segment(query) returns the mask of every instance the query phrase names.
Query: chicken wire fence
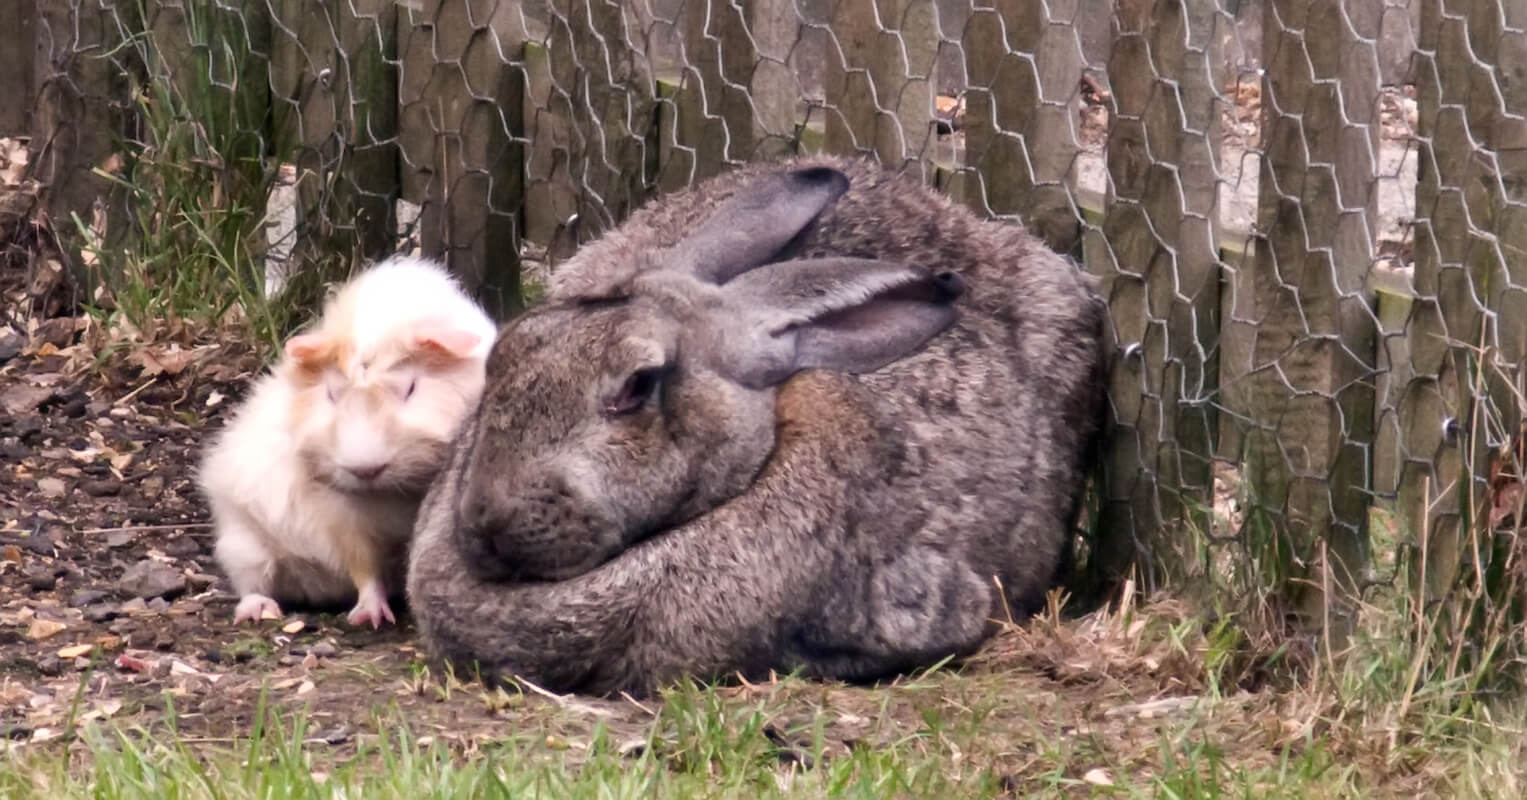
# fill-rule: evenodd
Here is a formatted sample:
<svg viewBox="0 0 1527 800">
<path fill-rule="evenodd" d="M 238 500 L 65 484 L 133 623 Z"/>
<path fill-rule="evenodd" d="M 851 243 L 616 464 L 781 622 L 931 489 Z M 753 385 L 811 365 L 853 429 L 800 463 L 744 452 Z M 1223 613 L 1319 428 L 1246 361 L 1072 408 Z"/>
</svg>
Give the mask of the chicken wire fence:
<svg viewBox="0 0 1527 800">
<path fill-rule="evenodd" d="M 326 275 L 401 248 L 440 256 L 503 316 L 522 308 L 548 270 L 645 201 L 749 160 L 806 152 L 864 153 L 917 175 L 983 214 L 1021 222 L 1098 277 L 1109 306 L 1109 426 L 1086 522 L 1087 576 L 1115 581 L 1133 567 L 1152 584 L 1202 578 L 1240 593 L 1282 598 L 1282 612 L 1324 614 L 1375 582 L 1401 580 L 1440 600 L 1464 584 L 1501 606 L 1495 582 L 1512 571 L 1519 490 L 1516 444 L 1527 333 L 1527 224 L 1522 187 L 1527 171 L 1527 4 L 1506 0 L 442 0 L 39 2 L 5 2 L 21 32 L 2 57 L 27 97 L 3 111 L 4 134 L 28 137 L 30 199 L 65 247 L 59 260 L 110 269 L 147 225 L 232 217 L 238 244 L 228 272 L 272 294 L 298 276 Z"/>
</svg>

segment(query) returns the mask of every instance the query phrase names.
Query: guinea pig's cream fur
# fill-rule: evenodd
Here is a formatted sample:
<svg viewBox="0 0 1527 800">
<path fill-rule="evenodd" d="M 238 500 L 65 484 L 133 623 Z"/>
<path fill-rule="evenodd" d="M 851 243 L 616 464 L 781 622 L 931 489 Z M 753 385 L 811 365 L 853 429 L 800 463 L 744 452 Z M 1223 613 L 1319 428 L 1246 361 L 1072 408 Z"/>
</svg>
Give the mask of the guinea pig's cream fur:
<svg viewBox="0 0 1527 800">
<path fill-rule="evenodd" d="M 387 596 L 402 590 L 402 570 L 419 498 L 441 465 L 447 445 L 482 393 L 486 361 L 497 327 L 442 268 L 430 261 L 398 256 L 359 274 L 331 296 L 316 327 L 287 341 L 283 358 L 254 387 L 248 399 L 210 446 L 197 476 L 211 507 L 217 536 L 216 556 L 240 596 L 234 622 L 280 616 L 280 602 L 328 605 L 355 600 L 349 622 L 375 626 L 394 619 Z"/>
</svg>

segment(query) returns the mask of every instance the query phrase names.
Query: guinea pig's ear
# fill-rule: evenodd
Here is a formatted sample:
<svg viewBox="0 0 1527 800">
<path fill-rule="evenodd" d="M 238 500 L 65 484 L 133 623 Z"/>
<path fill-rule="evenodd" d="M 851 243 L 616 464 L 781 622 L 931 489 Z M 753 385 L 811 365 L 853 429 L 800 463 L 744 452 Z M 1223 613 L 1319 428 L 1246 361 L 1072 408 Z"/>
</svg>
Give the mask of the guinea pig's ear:
<svg viewBox="0 0 1527 800">
<path fill-rule="evenodd" d="M 333 347 L 333 340 L 327 335 L 315 331 L 294 336 L 285 343 L 285 353 L 294 363 L 303 368 L 311 368 L 319 366 L 330 358 Z"/>
<path fill-rule="evenodd" d="M 955 301 L 965 293 L 965 281 L 953 271 L 934 273 L 889 261 L 843 258 L 784 261 L 745 273 L 724 287 L 725 309 L 702 324 L 698 340 L 713 343 L 709 357 L 716 369 L 755 389 L 779 383 L 801 369 L 818 368 L 867 373 L 907 355 L 949 326 L 956 319 Z"/>
<path fill-rule="evenodd" d="M 459 361 L 470 357 L 482 342 L 482 336 L 477 332 L 453 324 L 446 320 L 426 320 L 415 325 L 412 330 L 412 346 L 415 353 L 433 361 L 447 363 Z"/>
<path fill-rule="evenodd" d="M 842 172 L 828 167 L 816 167 L 781 172 L 764 176 L 744 186 L 691 233 L 661 258 L 664 268 L 683 272 L 709 283 L 720 285 L 749 270 L 787 257 L 816 221 L 849 187 L 849 180 Z"/>
</svg>

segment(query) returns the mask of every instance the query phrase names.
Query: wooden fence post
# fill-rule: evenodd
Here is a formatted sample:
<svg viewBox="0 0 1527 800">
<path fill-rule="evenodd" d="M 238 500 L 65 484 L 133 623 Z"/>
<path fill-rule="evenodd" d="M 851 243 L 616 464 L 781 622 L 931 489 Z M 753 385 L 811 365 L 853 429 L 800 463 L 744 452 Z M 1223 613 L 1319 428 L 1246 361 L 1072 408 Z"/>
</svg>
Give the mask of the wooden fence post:
<svg viewBox="0 0 1527 800">
<path fill-rule="evenodd" d="M 974 168 L 980 179 L 967 181 L 965 203 L 987 214 L 1014 215 L 1055 250 L 1071 253 L 1079 243 L 1080 215 L 1072 199 L 1070 187 L 1080 146 L 1074 133 L 1075 102 L 1082 73 L 1082 54 L 1075 24 L 1078 0 L 977 0 L 963 37 L 970 86 L 966 94 L 966 164 Z"/>
<path fill-rule="evenodd" d="M 566 258 L 576 250 L 575 231 L 579 191 L 570 171 L 573 148 L 571 120 L 553 110 L 554 89 L 550 72 L 549 56 L 542 42 L 527 41 L 523 48 L 527 85 L 522 114 L 526 139 L 524 234 L 526 239 L 546 246 L 549 257 Z"/>
<path fill-rule="evenodd" d="M 1378 63 L 1373 52 L 1382 0 L 1312 3 L 1305 0 L 1269 0 L 1265 9 L 1262 156 L 1259 186 L 1259 234 L 1253 263 L 1234 278 L 1233 318 L 1223 326 L 1248 326 L 1251 364 L 1221 362 L 1229 405 L 1249 426 L 1242 443 L 1246 483 L 1252 493 L 1248 523 L 1242 534 L 1290 612 L 1303 612 L 1312 623 L 1329 613 L 1331 642 L 1340 642 L 1352 619 L 1350 602 L 1368 565 L 1369 454 L 1373 439 L 1375 320 L 1365 284 L 1375 248 Z"/>
<path fill-rule="evenodd" d="M 632 0 L 551 0 L 551 16 L 546 48 L 552 90 L 548 110 L 570 126 L 568 171 L 578 193 L 577 223 L 574 233 L 576 243 L 587 242 L 613 227 L 647 199 L 656 182 L 656 106 L 653 78 L 646 56 L 632 45 L 637 11 Z"/>
<path fill-rule="evenodd" d="M 114 246 L 127 235 L 125 194 L 91 170 L 104 166 L 116 147 L 114 136 L 125 133 L 126 108 L 131 101 L 123 73 L 108 55 L 118 42 L 118 28 L 113 17 L 117 9 L 94 0 L 38 3 L 35 13 L 37 98 L 29 145 L 32 174 L 43 186 L 38 199 L 55 234 L 65 243 L 65 258 L 76 279 L 83 280 L 75 215 L 88 226 L 98 214 L 105 223 L 105 245 Z"/>
<path fill-rule="evenodd" d="M 738 4 L 720 0 L 687 0 L 684 14 L 684 76 L 678 98 L 677 142 L 672 163 L 663 165 L 669 181 L 687 185 L 720 172 L 724 167 L 789 153 L 795 140 L 795 112 L 799 93 L 797 82 L 784 61 L 799 35 L 800 25 L 793 0 L 744 0 Z"/>
<path fill-rule="evenodd" d="M 1213 501 L 1212 460 L 1216 438 L 1218 376 L 1214 345 L 1218 333 L 1220 263 L 1216 231 L 1221 110 L 1218 12 L 1215 0 L 1119 0 L 1115 12 L 1115 37 L 1109 65 L 1110 89 L 1115 102 L 1106 149 L 1111 195 L 1095 249 L 1104 254 L 1102 275 L 1116 342 L 1109 384 L 1112 412 L 1106 458 L 1102 537 L 1096 549 L 1098 574 L 1106 582 L 1118 581 L 1137 554 L 1149 557 L 1145 577 L 1160 580 L 1179 573 L 1192 556 L 1185 525 L 1207 534 Z"/>
<path fill-rule="evenodd" d="M 0 17 L 12 25 L 11 44 L 0 49 L 0 75 L 4 75 L 9 86 L 8 94 L 14 99 L 0 105 L 0 136 L 20 136 L 29 134 L 29 122 L 36 93 L 35 82 L 38 32 L 36 24 L 38 3 L 34 0 L 0 0 Z"/>
<path fill-rule="evenodd" d="M 826 113 L 825 149 L 833 153 L 871 153 L 891 169 L 915 165 L 925 181 L 932 183 L 934 176 L 930 162 L 933 154 L 933 72 L 936 60 L 937 38 L 933 4 L 924 0 L 846 0 L 838 4 L 831 19 L 831 37 L 827 46 L 825 76 Z"/>
<path fill-rule="evenodd" d="M 395 137 L 397 129 L 396 4 L 390 0 L 359 0 L 329 5 L 294 0 L 284 0 L 276 6 L 280 16 L 272 27 L 271 85 L 276 138 L 293 137 L 295 148 L 297 229 L 289 271 L 325 261 L 339 254 L 350 254 L 349 267 L 359 261 L 378 257 L 391 250 L 395 234 L 395 205 L 399 175 Z"/>
<path fill-rule="evenodd" d="M 524 188 L 521 109 L 525 82 L 525 70 L 503 57 L 520 53 L 522 41 L 503 41 L 490 23 L 501 0 L 425 0 L 418 11 L 398 14 L 398 30 L 401 65 L 398 119 L 405 193 L 420 200 L 421 249 L 428 256 L 444 258 L 452 271 L 499 319 L 519 310 L 519 250 Z"/>
<path fill-rule="evenodd" d="M 1419 604 L 1443 598 L 1458 577 L 1468 537 L 1485 524 L 1480 522 L 1489 467 L 1489 441 L 1518 431 L 1521 410 L 1498 374 L 1489 374 L 1490 363 L 1519 367 L 1527 353 L 1527 313 L 1519 287 L 1527 282 L 1527 83 L 1514 71 L 1527 61 L 1527 13 L 1517 5 L 1485 0 L 1423 0 L 1417 68 L 1420 155 L 1418 167 L 1415 280 L 1416 296 L 1408 341 L 1414 373 L 1401 404 L 1400 512 L 1427 570 L 1423 575 L 1419 558 L 1411 569 Z"/>
</svg>

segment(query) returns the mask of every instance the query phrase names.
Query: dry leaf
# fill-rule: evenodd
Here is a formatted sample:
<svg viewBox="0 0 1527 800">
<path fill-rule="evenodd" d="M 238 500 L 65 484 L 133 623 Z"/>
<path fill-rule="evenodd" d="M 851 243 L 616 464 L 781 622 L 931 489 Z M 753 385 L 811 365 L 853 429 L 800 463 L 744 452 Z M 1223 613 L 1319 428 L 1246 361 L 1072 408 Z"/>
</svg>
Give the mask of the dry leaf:
<svg viewBox="0 0 1527 800">
<path fill-rule="evenodd" d="M 70 646 L 59 649 L 56 654 L 58 658 L 63 659 L 70 660 L 87 655 L 92 651 L 94 645 L 89 643 Z"/>
<path fill-rule="evenodd" d="M 47 619 L 37 618 L 32 620 L 26 635 L 28 639 L 36 641 L 48 638 L 68 628 L 67 624 Z"/>
<path fill-rule="evenodd" d="M 1085 773 L 1083 777 L 1084 781 L 1090 784 L 1100 786 L 1113 786 L 1113 781 L 1107 772 L 1100 768 L 1093 768 Z"/>
<path fill-rule="evenodd" d="M 143 346 L 136 348 L 128 361 L 142 366 L 142 377 L 153 377 L 160 374 L 177 375 L 188 366 L 196 361 L 200 354 L 195 351 L 182 349 L 176 342 L 167 345 L 151 346 Z"/>
</svg>

